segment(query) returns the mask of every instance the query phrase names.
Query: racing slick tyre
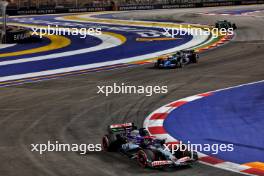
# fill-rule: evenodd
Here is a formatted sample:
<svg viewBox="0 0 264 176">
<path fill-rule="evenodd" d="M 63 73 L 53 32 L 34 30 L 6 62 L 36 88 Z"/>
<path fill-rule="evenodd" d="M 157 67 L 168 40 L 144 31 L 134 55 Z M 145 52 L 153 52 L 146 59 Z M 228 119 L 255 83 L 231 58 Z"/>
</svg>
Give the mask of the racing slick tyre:
<svg viewBox="0 0 264 176">
<path fill-rule="evenodd" d="M 106 136 L 103 136 L 102 141 L 102 146 L 104 151 L 109 151 L 110 147 L 110 143 L 108 135 L 104 135 Z"/>
<path fill-rule="evenodd" d="M 220 27 L 218 23 L 216 23 L 215 26 L 215 28 L 219 29 Z"/>
<path fill-rule="evenodd" d="M 158 59 L 154 66 L 156 68 L 162 68 L 160 66 L 162 63 L 162 59 Z"/>
<path fill-rule="evenodd" d="M 105 135 L 102 139 L 102 146 L 104 151 L 106 151 L 113 152 L 118 150 L 120 146 L 119 143 L 119 142 L 115 136 L 113 135 Z"/>
<path fill-rule="evenodd" d="M 237 28 L 236 24 L 235 23 L 233 24 L 232 25 L 233 30 L 236 30 Z"/>
<path fill-rule="evenodd" d="M 192 59 L 192 63 L 198 63 L 198 60 L 196 56 L 193 56 Z"/>
<path fill-rule="evenodd" d="M 115 152 L 121 149 L 122 145 L 126 143 L 126 140 L 119 135 L 109 134 L 110 135 L 105 135 L 102 139 L 102 146 L 104 151 Z"/>
<path fill-rule="evenodd" d="M 146 149 L 142 149 L 144 150 L 139 150 L 137 154 L 137 161 L 139 165 L 143 168 L 145 168 L 149 166 L 149 164 L 148 166 L 149 162 L 151 162 L 155 161 L 155 154 L 152 150 Z"/>
</svg>

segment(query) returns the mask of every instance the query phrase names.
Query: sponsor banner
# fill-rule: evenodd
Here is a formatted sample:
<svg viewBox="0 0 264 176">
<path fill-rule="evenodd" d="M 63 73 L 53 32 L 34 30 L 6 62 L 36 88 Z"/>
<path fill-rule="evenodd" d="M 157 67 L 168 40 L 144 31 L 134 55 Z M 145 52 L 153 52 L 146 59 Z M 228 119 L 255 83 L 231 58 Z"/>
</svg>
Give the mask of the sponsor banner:
<svg viewBox="0 0 264 176">
<path fill-rule="evenodd" d="M 253 0 L 251 1 L 247 0 L 243 0 L 245 1 L 241 1 L 241 5 L 254 4 L 263 4 L 264 2 L 264 0 Z"/>
<path fill-rule="evenodd" d="M 171 4 L 161 5 L 161 9 L 166 9 L 181 8 L 188 8 L 197 7 L 197 4 L 192 4 L 194 3 L 190 4 Z"/>
<path fill-rule="evenodd" d="M 118 10 L 124 11 L 131 10 L 146 10 L 157 9 L 156 5 L 129 5 L 127 6 L 120 6 L 119 5 Z"/>
<path fill-rule="evenodd" d="M 235 2 L 213 2 L 215 3 L 211 2 L 209 3 L 202 3 L 202 7 L 206 7 L 219 6 L 227 6 L 236 5 Z"/>
<path fill-rule="evenodd" d="M 42 14 L 52 14 L 67 13 L 71 13 L 88 12 L 104 11 L 108 11 L 112 9 L 110 6 L 108 7 L 96 7 L 78 8 L 73 8 L 51 9 L 29 9 L 13 10 L 14 9 L 7 10 L 7 14 L 11 16 L 16 15 L 25 15 Z"/>
</svg>

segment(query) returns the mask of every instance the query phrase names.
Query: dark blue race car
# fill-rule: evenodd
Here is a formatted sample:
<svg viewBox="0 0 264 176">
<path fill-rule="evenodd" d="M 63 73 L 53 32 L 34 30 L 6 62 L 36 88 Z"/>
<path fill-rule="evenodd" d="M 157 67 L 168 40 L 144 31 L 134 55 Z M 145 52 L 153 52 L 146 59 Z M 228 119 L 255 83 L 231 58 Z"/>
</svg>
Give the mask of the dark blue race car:
<svg viewBox="0 0 264 176">
<path fill-rule="evenodd" d="M 197 53 L 193 50 L 182 50 L 175 53 L 165 58 L 161 58 L 156 61 L 154 65 L 155 68 L 181 68 L 185 66 L 186 65 L 193 63 L 198 63 L 198 59 L 199 57 Z"/>
<path fill-rule="evenodd" d="M 132 123 L 125 123 L 123 124 L 116 124 L 108 126 L 108 133 L 103 137 L 102 142 L 103 150 L 111 152 L 119 152 L 127 156 L 132 159 L 135 159 L 141 167 L 161 168 L 168 167 L 184 166 L 189 165 L 197 161 L 198 157 L 197 152 L 185 150 L 185 151 L 173 151 L 167 146 L 166 148 L 166 139 L 158 139 L 154 136 L 150 136 L 149 132 L 144 128 L 138 128 Z"/>
</svg>

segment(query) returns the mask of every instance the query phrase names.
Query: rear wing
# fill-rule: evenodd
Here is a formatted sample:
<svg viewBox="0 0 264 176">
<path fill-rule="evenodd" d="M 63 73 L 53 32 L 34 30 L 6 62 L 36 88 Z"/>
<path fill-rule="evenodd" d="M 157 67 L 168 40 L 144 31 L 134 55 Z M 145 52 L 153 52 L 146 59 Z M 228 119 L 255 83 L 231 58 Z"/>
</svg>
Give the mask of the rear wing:
<svg viewBox="0 0 264 176">
<path fill-rule="evenodd" d="M 124 123 L 122 124 L 113 124 L 108 127 L 109 132 L 123 132 L 130 131 L 137 128 L 136 127 L 134 124 L 135 123 Z"/>
</svg>

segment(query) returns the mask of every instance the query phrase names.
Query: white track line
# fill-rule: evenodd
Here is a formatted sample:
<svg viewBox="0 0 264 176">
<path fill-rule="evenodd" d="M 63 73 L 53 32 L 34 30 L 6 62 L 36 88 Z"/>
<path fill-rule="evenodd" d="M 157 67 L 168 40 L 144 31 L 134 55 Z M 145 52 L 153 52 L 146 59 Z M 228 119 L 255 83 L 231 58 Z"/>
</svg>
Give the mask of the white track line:
<svg viewBox="0 0 264 176">
<path fill-rule="evenodd" d="M 17 44 L 0 44 L 0 49 L 2 49 L 15 46 Z"/>
</svg>

